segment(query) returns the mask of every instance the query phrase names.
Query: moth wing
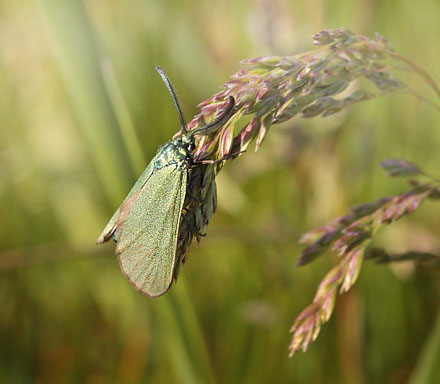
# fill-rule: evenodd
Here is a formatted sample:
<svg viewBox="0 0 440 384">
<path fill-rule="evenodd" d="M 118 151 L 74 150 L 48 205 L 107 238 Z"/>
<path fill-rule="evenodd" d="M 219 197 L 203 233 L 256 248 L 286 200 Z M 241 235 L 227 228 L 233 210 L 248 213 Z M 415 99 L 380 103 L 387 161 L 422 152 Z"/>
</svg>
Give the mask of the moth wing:
<svg viewBox="0 0 440 384">
<path fill-rule="evenodd" d="M 142 189 L 138 191 L 132 202 L 127 201 L 131 206 L 128 215 L 124 218 L 125 222 L 116 224 L 119 230 L 116 251 L 122 272 L 134 287 L 143 294 L 152 297 L 158 297 L 165 293 L 170 287 L 172 283 L 176 260 L 175 259 L 180 219 L 186 193 L 187 170 L 174 166 L 168 166 L 153 173 Z"/>
<path fill-rule="evenodd" d="M 149 179 L 153 173 L 155 158 L 153 159 L 146 168 L 133 186 L 132 188 L 121 205 L 116 211 L 100 235 L 95 244 L 101 244 L 109 240 L 113 235 L 117 227 L 118 220 L 123 204 L 133 196 L 136 192 L 140 190 L 143 186 Z"/>
</svg>

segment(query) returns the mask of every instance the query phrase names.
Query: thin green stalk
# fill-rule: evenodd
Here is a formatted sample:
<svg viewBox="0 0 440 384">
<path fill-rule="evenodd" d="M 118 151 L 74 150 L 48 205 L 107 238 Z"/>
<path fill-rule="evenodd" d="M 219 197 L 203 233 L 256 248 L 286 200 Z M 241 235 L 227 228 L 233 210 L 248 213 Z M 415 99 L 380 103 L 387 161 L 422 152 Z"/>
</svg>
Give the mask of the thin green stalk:
<svg viewBox="0 0 440 384">
<path fill-rule="evenodd" d="M 197 372 L 199 377 L 199 382 L 204 383 L 214 383 L 216 382 L 209 356 L 209 355 L 194 307 L 194 306 L 188 291 L 184 276 L 179 276 L 178 286 L 169 293 L 174 305 L 174 310 L 177 315 L 176 320 L 179 321 L 182 331 L 181 336 L 186 346 L 186 353 L 191 360 L 193 370 Z"/>
<path fill-rule="evenodd" d="M 412 95 L 422 102 L 423 102 L 431 106 L 439 111 L 440 111 L 440 106 L 436 104 L 429 99 L 424 96 L 418 92 L 408 87 L 407 92 L 408 93 Z"/>
<path fill-rule="evenodd" d="M 410 66 L 414 72 L 421 76 L 425 81 L 435 92 L 440 99 L 440 88 L 432 77 L 428 72 L 417 65 L 410 60 L 394 51 L 388 50 L 384 50 L 387 54 L 403 62 L 404 62 Z"/>
<path fill-rule="evenodd" d="M 439 311 L 431 333 L 427 338 L 427 340 L 415 369 L 408 383 L 411 384 L 432 384 L 440 382 L 440 311 Z"/>
<path fill-rule="evenodd" d="M 116 115 L 124 142 L 130 158 L 131 164 L 138 175 L 145 169 L 146 160 L 128 108 L 121 92 L 114 70 L 113 66 L 109 58 L 101 59 L 101 65 L 105 87 L 110 98 L 111 103 Z"/>
<path fill-rule="evenodd" d="M 211 369 L 207 360 L 206 350 L 202 339 L 199 339 L 199 331 L 197 323 L 190 323 L 180 320 L 188 314 L 193 313 L 192 308 L 188 308 L 182 305 L 176 297 L 176 293 L 179 289 L 174 289 L 166 295 L 157 300 L 155 307 L 159 321 L 159 328 L 161 332 L 161 341 L 166 347 L 167 352 L 178 383 L 186 384 L 201 383 L 215 383 Z M 179 279 L 180 290 L 185 290 L 182 277 Z"/>
<path fill-rule="evenodd" d="M 93 165 L 106 193 L 112 203 L 117 204 L 129 188 L 128 182 L 130 170 L 127 166 L 127 155 L 120 146 L 119 131 L 116 118 L 106 92 L 99 64 L 99 59 L 92 27 L 82 1 L 57 0 L 40 0 L 39 3 L 46 21 L 48 36 L 51 41 L 63 81 L 69 95 L 74 114 L 78 122 L 77 126 L 88 151 L 93 159 Z"/>
</svg>

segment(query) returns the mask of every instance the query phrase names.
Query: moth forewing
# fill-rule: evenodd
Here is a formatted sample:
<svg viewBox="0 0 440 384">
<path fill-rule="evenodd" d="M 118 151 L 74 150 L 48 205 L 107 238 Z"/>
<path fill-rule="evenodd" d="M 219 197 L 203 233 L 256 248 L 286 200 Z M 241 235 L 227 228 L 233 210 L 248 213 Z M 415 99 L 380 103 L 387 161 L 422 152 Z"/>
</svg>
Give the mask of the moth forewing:
<svg viewBox="0 0 440 384">
<path fill-rule="evenodd" d="M 182 210 L 185 199 L 188 169 L 187 162 L 171 164 L 153 173 L 134 201 L 124 223 L 118 227 L 118 242 L 116 251 L 122 271 L 132 285 L 140 292 L 150 297 L 158 297 L 167 292 L 173 281 L 176 264 L 176 257 L 177 241 Z"/>
<path fill-rule="evenodd" d="M 117 228 L 122 229 L 132 209 L 142 190 L 142 188 L 141 188 L 132 195 L 131 197 L 124 201 L 120 208 L 120 213 L 117 222 Z"/>
<path fill-rule="evenodd" d="M 106 226 L 101 234 L 97 239 L 96 244 L 101 244 L 108 241 L 113 235 L 113 234 L 117 228 L 117 224 L 119 219 L 121 208 L 123 207 L 124 203 L 128 201 L 133 194 L 134 194 L 146 183 L 153 172 L 154 167 L 153 166 L 157 155 L 156 155 L 140 176 L 127 195 L 120 207 L 116 211 Z"/>
<path fill-rule="evenodd" d="M 119 211 L 120 209 L 118 208 L 98 238 L 96 242 L 96 244 L 102 244 L 108 241 L 113 235 L 117 227 L 117 225 L 116 225 L 119 215 Z"/>
</svg>

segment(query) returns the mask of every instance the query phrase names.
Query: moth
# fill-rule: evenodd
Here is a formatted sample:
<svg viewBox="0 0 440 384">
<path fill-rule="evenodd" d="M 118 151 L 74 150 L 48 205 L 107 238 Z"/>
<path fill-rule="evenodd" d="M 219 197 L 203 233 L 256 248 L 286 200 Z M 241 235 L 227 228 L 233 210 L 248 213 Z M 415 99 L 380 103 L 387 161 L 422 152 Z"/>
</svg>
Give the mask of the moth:
<svg viewBox="0 0 440 384">
<path fill-rule="evenodd" d="M 150 297 L 159 297 L 168 291 L 177 275 L 179 261 L 176 256 L 179 230 L 184 218 L 182 214 L 185 200 L 188 196 L 193 167 L 199 162 L 194 160 L 195 136 L 210 133 L 225 124 L 234 113 L 235 100 L 230 96 L 225 110 L 216 120 L 192 131 L 188 131 L 186 121 L 176 92 L 163 68 L 155 66 L 161 76 L 171 95 L 179 117 L 182 130 L 180 135 L 161 146 L 156 154 L 134 185 L 123 202 L 112 217 L 97 240 L 97 244 L 101 244 L 113 238 L 116 243 L 116 252 L 122 272 L 128 280 L 139 292 Z"/>
</svg>

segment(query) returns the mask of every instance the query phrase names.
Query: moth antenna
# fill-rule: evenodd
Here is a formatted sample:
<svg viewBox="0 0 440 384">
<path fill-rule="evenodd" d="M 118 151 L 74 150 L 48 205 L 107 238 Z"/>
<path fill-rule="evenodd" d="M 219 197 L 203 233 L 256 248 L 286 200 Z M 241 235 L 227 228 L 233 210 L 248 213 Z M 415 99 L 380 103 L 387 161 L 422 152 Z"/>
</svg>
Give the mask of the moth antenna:
<svg viewBox="0 0 440 384">
<path fill-rule="evenodd" d="M 159 73 L 161 77 L 168 89 L 172 97 L 174 104 L 179 116 L 181 126 L 184 133 L 185 134 L 187 133 L 187 129 L 186 126 L 187 126 L 185 117 L 182 109 L 176 92 L 174 88 L 165 71 L 162 67 L 157 65 L 156 67 L 155 65 L 155 70 Z"/>
<path fill-rule="evenodd" d="M 202 133 L 202 132 L 206 131 L 207 134 L 211 131 L 212 131 L 226 122 L 233 114 L 234 113 L 235 101 L 234 97 L 230 96 L 228 99 L 229 104 L 228 105 L 222 115 L 220 116 L 215 120 L 211 123 L 205 125 L 190 132 L 191 136 Z"/>
</svg>

